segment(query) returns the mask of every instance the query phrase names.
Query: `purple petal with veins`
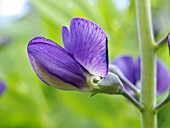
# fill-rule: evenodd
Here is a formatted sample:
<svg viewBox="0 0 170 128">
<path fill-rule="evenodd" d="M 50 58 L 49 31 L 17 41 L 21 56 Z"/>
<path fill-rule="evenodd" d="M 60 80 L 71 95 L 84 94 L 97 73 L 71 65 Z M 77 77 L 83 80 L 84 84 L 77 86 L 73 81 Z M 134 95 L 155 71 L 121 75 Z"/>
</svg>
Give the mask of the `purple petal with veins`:
<svg viewBox="0 0 170 128">
<path fill-rule="evenodd" d="M 82 65 L 88 72 L 94 75 L 101 76 L 106 76 L 108 72 L 108 58 L 107 41 L 107 37 L 104 31 L 96 24 L 88 20 L 81 18 L 73 18 L 70 24 L 70 31 L 64 26 L 62 29 L 62 35 L 65 49 L 71 54 L 72 54 L 76 61 Z"/>
<path fill-rule="evenodd" d="M 58 45 L 50 40 L 46 39 L 43 37 L 38 37 L 31 40 L 28 46 L 28 52 L 30 60 L 31 63 L 35 71 L 42 81 L 49 84 L 50 85 L 56 86 L 56 87 L 64 90 L 73 88 L 70 86 L 73 86 L 77 88 L 82 88 L 87 86 L 86 83 L 86 78 L 83 73 L 84 73 L 84 70 L 75 60 L 68 52 Z"/>
</svg>

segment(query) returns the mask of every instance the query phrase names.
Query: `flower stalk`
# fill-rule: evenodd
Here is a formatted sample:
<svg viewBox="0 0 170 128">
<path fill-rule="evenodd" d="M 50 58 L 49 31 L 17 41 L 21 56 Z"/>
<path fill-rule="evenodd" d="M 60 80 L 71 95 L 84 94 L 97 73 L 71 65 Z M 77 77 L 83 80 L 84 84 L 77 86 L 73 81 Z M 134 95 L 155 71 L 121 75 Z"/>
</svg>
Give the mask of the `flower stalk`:
<svg viewBox="0 0 170 128">
<path fill-rule="evenodd" d="M 168 95 L 161 103 L 159 103 L 156 107 L 155 105 L 154 111 L 157 112 L 160 110 L 166 105 L 170 102 L 170 91 Z"/>
<path fill-rule="evenodd" d="M 142 128 L 157 128 L 157 121 L 156 114 L 153 110 L 154 105 L 155 107 L 156 101 L 156 57 L 155 52 L 153 47 L 154 41 L 152 27 L 151 21 L 151 17 L 150 0 L 136 0 L 136 12 L 137 18 L 138 32 L 139 42 L 141 61 L 141 70 L 142 68 L 141 75 L 141 81 L 142 89 L 140 99 L 141 104 L 145 105 L 144 106 L 144 110 L 142 111 L 141 112 L 141 122 Z"/>
<path fill-rule="evenodd" d="M 155 43 L 157 44 L 154 44 L 155 50 L 156 51 L 157 51 L 165 45 L 167 45 L 168 37 L 170 34 L 170 32 L 169 32 L 159 41 Z"/>
<path fill-rule="evenodd" d="M 111 72 L 108 72 L 108 75 L 102 79 L 97 83 L 98 89 L 94 89 L 94 90 L 90 96 L 93 96 L 98 93 L 103 93 L 105 94 L 116 95 L 114 94 L 118 95 L 122 95 L 126 98 L 137 108 L 141 111 L 143 110 L 143 105 L 137 101 L 134 97 L 129 94 L 128 93 L 125 89 L 122 82 L 121 81 L 117 75 Z"/>
<path fill-rule="evenodd" d="M 120 69 L 115 66 L 111 64 L 109 66 L 109 71 L 117 75 L 118 77 L 119 75 L 120 80 L 125 84 L 136 93 L 137 96 L 141 95 L 140 94 L 140 90 L 127 79 L 124 75 L 120 70 L 118 70 Z"/>
<path fill-rule="evenodd" d="M 123 95 L 123 96 L 127 98 L 130 102 L 142 112 L 144 108 L 144 106 L 140 103 L 133 97 L 126 92 L 125 92 L 121 94 Z"/>
</svg>

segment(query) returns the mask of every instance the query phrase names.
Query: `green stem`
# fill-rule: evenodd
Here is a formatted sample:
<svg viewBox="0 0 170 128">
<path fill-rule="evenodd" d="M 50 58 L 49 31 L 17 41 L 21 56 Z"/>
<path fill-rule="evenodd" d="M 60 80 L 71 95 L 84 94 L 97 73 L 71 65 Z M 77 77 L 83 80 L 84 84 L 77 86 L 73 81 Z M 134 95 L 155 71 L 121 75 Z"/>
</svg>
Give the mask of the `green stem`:
<svg viewBox="0 0 170 128">
<path fill-rule="evenodd" d="M 140 47 L 141 67 L 141 82 L 142 88 L 140 100 L 142 102 L 140 103 L 144 105 L 144 109 L 145 110 L 141 111 L 141 120 L 142 128 L 157 128 L 157 123 L 156 114 L 153 109 L 155 107 L 156 101 L 156 57 L 153 46 L 154 42 L 153 34 L 152 29 L 151 20 L 150 1 L 148 0 L 136 0 L 136 10 L 137 16 L 138 34 Z"/>
</svg>

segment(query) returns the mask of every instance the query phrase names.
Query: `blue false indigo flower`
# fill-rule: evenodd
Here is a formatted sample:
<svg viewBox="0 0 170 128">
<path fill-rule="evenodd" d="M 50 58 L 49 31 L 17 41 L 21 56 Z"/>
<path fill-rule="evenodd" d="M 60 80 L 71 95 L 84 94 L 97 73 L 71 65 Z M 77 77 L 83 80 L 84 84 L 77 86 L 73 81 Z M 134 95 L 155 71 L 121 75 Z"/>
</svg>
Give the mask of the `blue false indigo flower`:
<svg viewBox="0 0 170 128">
<path fill-rule="evenodd" d="M 72 90 L 87 91 L 91 91 L 98 88 L 97 83 L 100 79 L 108 74 L 108 58 L 107 41 L 107 37 L 104 31 L 96 24 L 90 21 L 83 18 L 72 18 L 70 25 L 70 30 L 64 26 L 62 28 L 62 37 L 64 45 L 64 48 L 63 48 L 54 42 L 50 40 L 43 37 L 36 37 L 31 40 L 28 45 L 27 49 L 29 58 L 33 68 L 36 73 L 41 80 L 48 85 L 50 85 L 63 90 Z"/>
<path fill-rule="evenodd" d="M 2 81 L 0 81 L 0 95 L 4 94 L 3 93 L 6 89 L 6 84 Z"/>
<path fill-rule="evenodd" d="M 140 88 L 140 74 L 141 70 L 140 65 L 140 58 L 139 58 L 136 60 L 134 60 L 131 56 L 127 55 L 123 55 L 118 57 L 111 63 L 113 64 L 119 68 L 120 70 L 128 80 L 139 88 Z M 170 75 L 165 65 L 159 60 L 157 60 L 157 94 L 159 95 L 163 93 L 167 90 L 169 89 L 170 85 Z M 125 89 L 129 92 L 130 90 L 125 84 Z"/>
</svg>

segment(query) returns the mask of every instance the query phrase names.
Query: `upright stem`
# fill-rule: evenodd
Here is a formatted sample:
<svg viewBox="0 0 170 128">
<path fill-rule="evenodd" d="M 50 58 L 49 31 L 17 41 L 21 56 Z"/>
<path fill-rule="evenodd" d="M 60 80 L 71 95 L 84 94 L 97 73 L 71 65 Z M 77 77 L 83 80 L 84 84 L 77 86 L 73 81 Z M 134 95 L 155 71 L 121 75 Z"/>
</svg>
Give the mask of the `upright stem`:
<svg viewBox="0 0 170 128">
<path fill-rule="evenodd" d="M 157 128 L 157 123 L 156 114 L 153 110 L 154 105 L 155 107 L 156 101 L 156 76 L 156 57 L 155 55 L 153 46 L 154 42 L 152 29 L 151 18 L 150 4 L 150 0 L 136 0 L 136 10 L 138 30 L 138 34 L 140 47 L 141 67 L 141 78 L 142 90 L 140 100 L 144 107 L 144 109 L 145 110 L 141 111 L 141 120 L 142 128 Z"/>
</svg>

